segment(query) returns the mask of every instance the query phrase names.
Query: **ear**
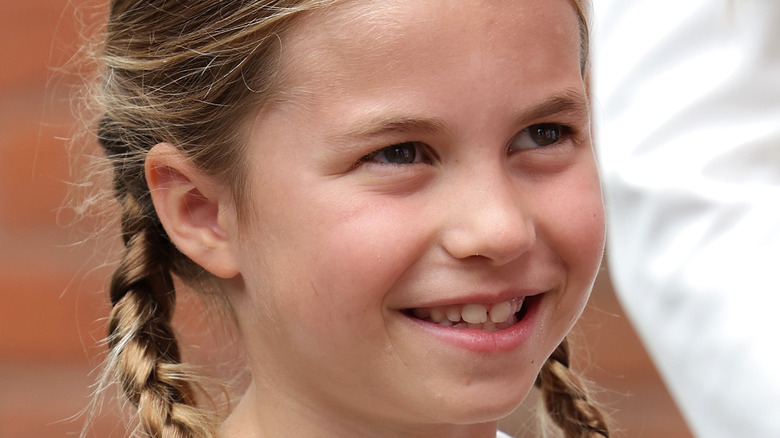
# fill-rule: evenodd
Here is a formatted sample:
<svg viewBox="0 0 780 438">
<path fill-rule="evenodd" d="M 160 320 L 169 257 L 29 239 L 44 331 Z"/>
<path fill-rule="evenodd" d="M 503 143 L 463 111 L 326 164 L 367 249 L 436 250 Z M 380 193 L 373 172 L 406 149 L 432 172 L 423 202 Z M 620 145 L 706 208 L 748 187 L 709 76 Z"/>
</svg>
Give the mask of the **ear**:
<svg viewBox="0 0 780 438">
<path fill-rule="evenodd" d="M 163 143 L 155 145 L 148 153 L 145 162 L 145 175 L 156 212 L 169 237 L 177 248 L 196 263 L 214 275 L 221 278 L 233 278 L 239 273 L 230 237 L 236 228 L 236 213 L 230 190 L 211 176 L 196 168 L 182 152 L 170 144 Z"/>
</svg>

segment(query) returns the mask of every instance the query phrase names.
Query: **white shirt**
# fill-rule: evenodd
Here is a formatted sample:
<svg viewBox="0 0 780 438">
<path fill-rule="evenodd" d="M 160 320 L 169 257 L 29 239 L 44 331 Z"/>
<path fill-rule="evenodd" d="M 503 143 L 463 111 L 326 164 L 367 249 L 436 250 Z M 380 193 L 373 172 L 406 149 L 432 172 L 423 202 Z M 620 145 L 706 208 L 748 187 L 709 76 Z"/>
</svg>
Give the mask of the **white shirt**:
<svg viewBox="0 0 780 438">
<path fill-rule="evenodd" d="M 708 438 L 733 437 L 780 438 L 780 165 L 780 0 L 594 0 L 594 119 L 608 215 L 608 261 L 618 295 L 696 436 Z"/>
</svg>

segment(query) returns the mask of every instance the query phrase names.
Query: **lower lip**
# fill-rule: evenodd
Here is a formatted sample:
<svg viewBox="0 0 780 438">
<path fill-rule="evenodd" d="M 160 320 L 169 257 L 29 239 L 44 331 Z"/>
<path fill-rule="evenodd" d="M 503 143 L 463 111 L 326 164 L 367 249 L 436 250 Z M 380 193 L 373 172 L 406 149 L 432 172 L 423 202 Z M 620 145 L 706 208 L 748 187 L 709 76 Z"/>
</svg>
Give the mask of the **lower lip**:
<svg viewBox="0 0 780 438">
<path fill-rule="evenodd" d="M 436 337 L 448 344 L 477 353 L 503 352 L 515 350 L 526 342 L 531 336 L 543 295 L 538 295 L 531 297 L 527 297 L 524 303 L 527 307 L 524 316 L 519 322 L 508 328 L 493 332 L 463 328 L 446 327 L 438 324 L 421 320 L 410 316 L 406 317 L 431 335 Z"/>
</svg>

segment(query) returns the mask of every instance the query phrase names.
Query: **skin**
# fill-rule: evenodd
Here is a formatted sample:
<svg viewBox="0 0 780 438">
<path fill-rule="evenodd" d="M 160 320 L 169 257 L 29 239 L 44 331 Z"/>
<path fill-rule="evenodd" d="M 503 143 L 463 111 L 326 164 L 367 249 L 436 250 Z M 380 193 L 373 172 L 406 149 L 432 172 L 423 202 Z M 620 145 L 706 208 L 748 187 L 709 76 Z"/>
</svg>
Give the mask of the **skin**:
<svg viewBox="0 0 780 438">
<path fill-rule="evenodd" d="M 248 214 L 240 221 L 225 192 L 159 146 L 149 155 L 147 169 L 158 210 L 169 234 L 183 251 L 224 280 L 245 344 L 253 382 L 221 430 L 222 437 L 320 436 L 495 437 L 496 420 L 510 413 L 526 397 L 542 364 L 582 313 L 600 262 L 604 243 L 604 217 L 598 177 L 590 140 L 587 94 L 580 69 L 579 30 L 575 11 L 567 0 L 527 0 L 519 2 L 423 0 L 414 2 L 391 0 L 366 8 L 366 2 L 349 2 L 307 17 L 282 41 L 282 94 L 258 113 L 247 139 Z M 536 311 L 528 335 L 510 349 L 476 351 L 447 341 L 406 314 L 407 309 L 448 304 L 490 303 L 521 295 L 537 295 Z M 539 148 L 525 129 L 540 124 L 561 124 L 559 141 Z M 382 148 L 403 143 L 418 155 L 410 164 L 388 164 Z M 455 338 L 468 345 L 467 334 Z"/>
</svg>

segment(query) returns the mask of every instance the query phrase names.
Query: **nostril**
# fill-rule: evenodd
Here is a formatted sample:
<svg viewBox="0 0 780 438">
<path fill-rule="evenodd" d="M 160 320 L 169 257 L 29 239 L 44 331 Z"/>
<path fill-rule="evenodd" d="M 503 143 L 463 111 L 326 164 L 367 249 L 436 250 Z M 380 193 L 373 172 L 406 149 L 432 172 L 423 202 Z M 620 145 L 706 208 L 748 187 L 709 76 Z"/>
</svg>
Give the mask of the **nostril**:
<svg viewBox="0 0 780 438">
<path fill-rule="evenodd" d="M 472 212 L 460 211 L 453 215 L 451 220 L 447 223 L 441 238 L 441 245 L 448 254 L 459 260 L 487 260 L 496 265 L 504 265 L 516 259 L 529 250 L 535 245 L 537 236 L 533 220 L 518 211 L 512 212 L 482 211 Z M 490 205 L 486 205 L 482 210 L 490 209 Z"/>
</svg>

